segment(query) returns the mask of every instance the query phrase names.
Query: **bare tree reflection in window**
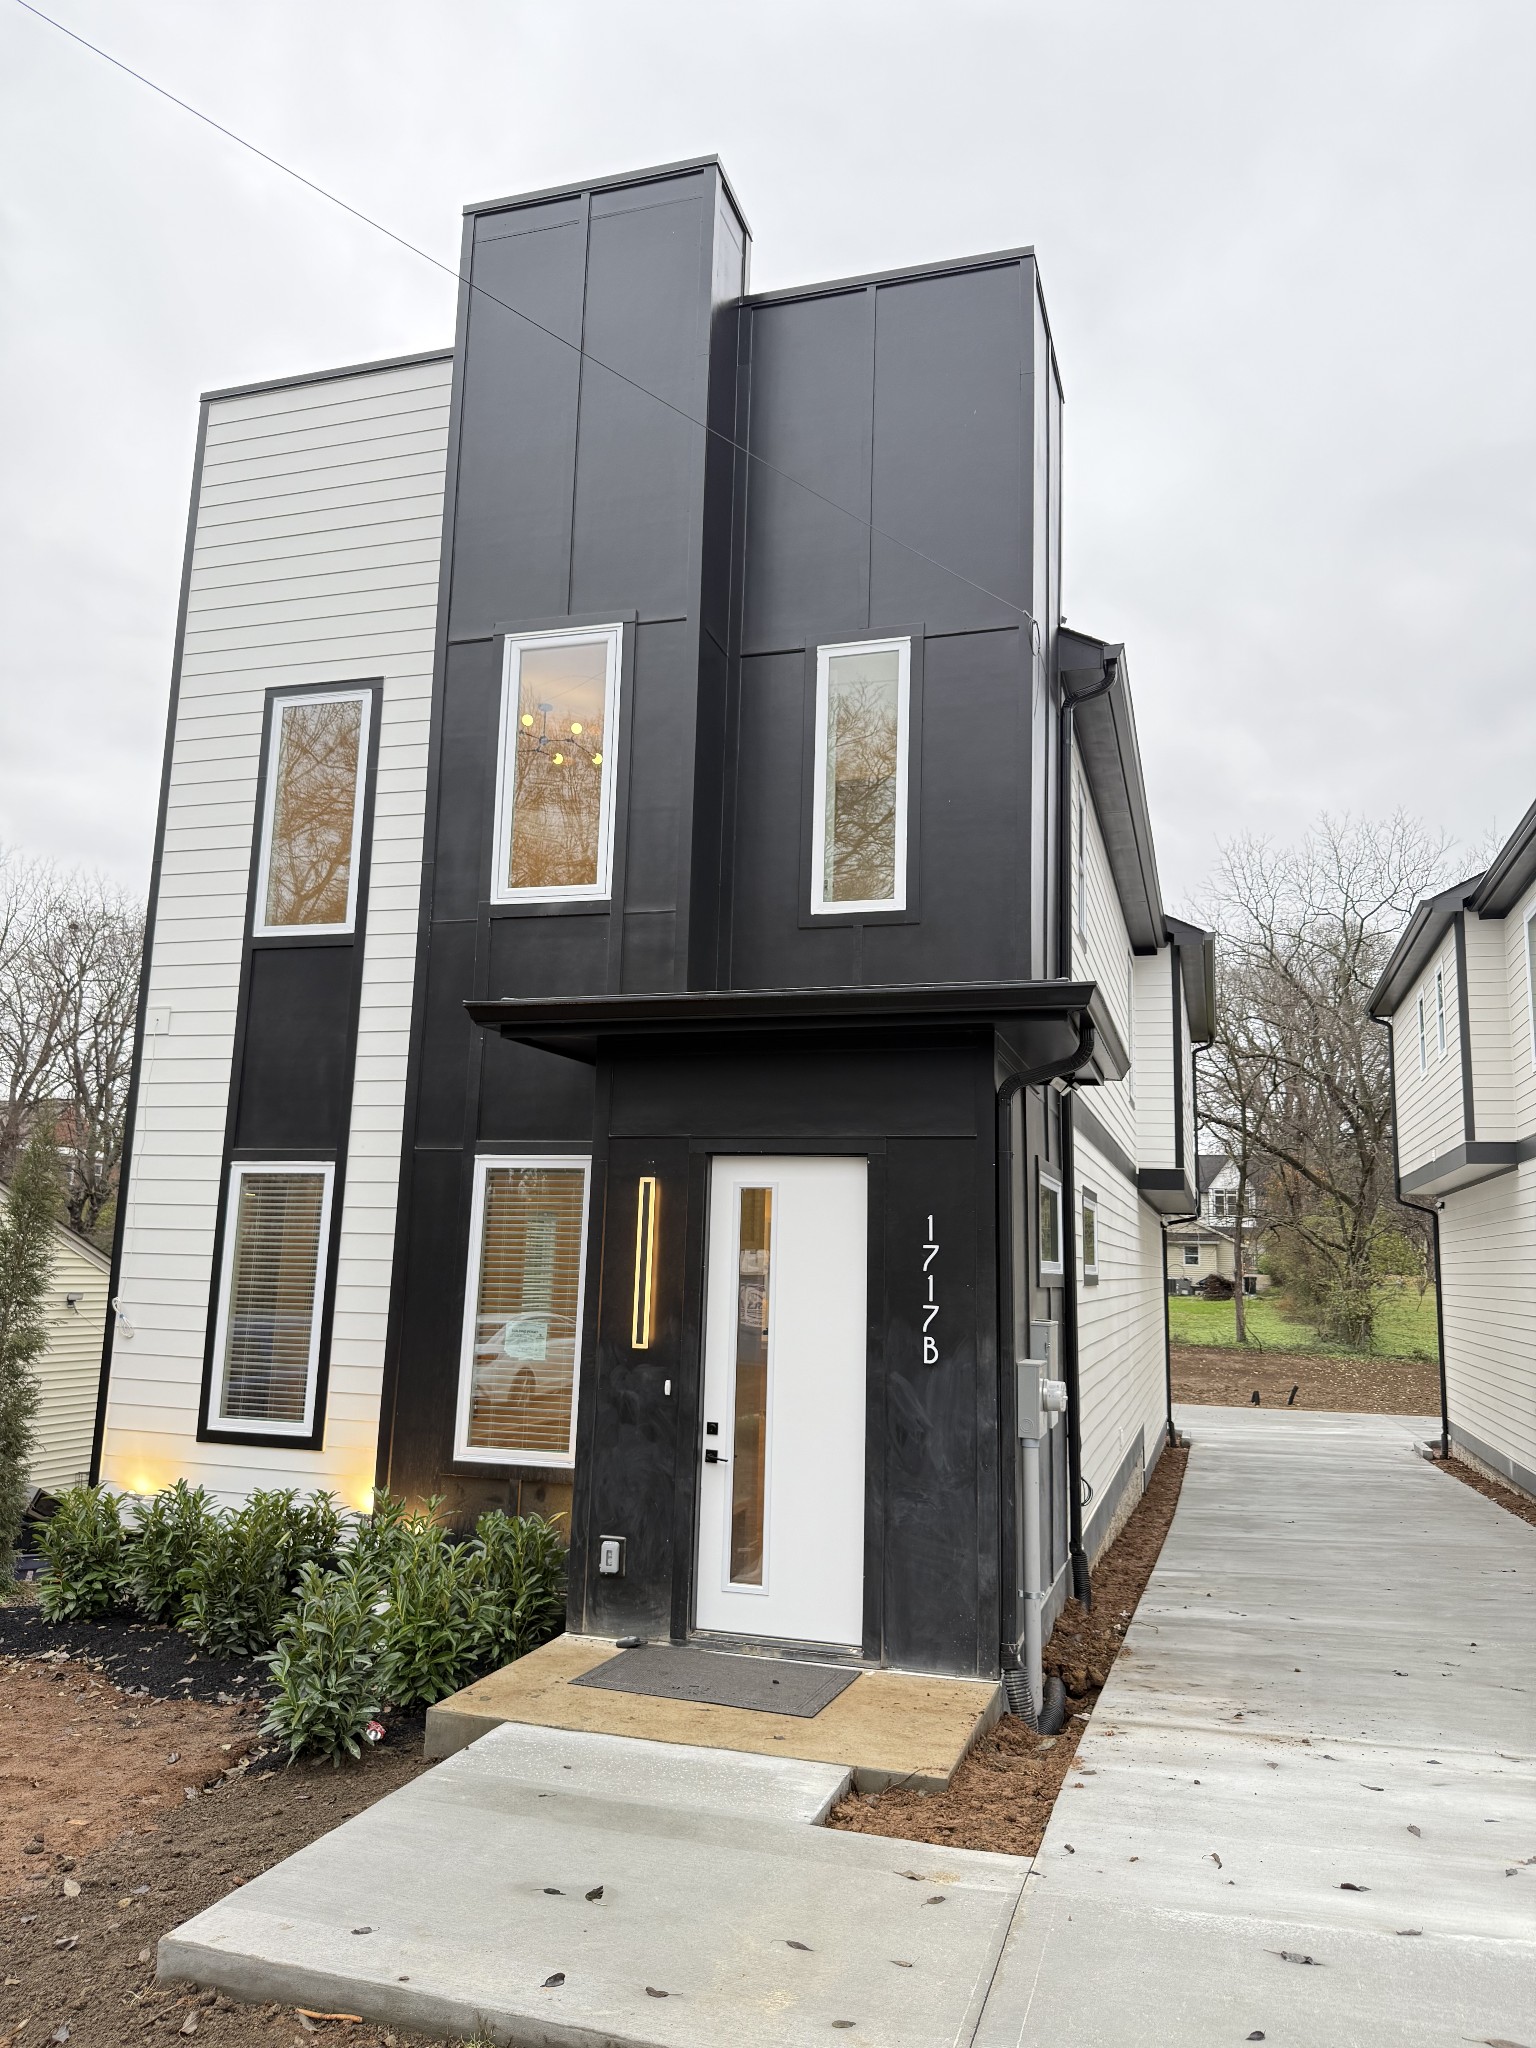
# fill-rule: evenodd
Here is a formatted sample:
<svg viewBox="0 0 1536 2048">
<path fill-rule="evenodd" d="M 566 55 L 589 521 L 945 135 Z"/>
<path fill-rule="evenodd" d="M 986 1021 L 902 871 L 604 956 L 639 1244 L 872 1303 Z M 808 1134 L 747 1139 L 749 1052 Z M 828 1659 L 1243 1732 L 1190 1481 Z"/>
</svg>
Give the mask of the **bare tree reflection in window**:
<svg viewBox="0 0 1536 2048">
<path fill-rule="evenodd" d="M 574 887 L 597 883 L 600 868 L 608 643 L 602 640 L 560 646 L 525 648 L 519 656 L 508 886 L 515 889 Z"/>
<path fill-rule="evenodd" d="M 829 902 L 881 902 L 896 896 L 900 656 L 893 650 L 833 656 L 829 662 L 825 709 L 824 899 Z"/>
<path fill-rule="evenodd" d="M 264 915 L 267 927 L 343 925 L 347 921 L 354 850 L 356 800 L 363 719 L 363 701 L 351 698 L 289 702 L 281 706 Z"/>
</svg>

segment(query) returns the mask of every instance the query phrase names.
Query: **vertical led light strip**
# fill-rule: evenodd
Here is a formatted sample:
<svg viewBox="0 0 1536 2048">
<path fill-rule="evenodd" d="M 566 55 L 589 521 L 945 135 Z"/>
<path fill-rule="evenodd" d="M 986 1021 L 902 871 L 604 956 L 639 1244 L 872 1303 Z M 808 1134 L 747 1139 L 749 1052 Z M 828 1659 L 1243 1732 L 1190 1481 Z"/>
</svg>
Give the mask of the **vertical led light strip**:
<svg viewBox="0 0 1536 2048">
<path fill-rule="evenodd" d="M 658 1183 L 654 1176 L 642 1176 L 638 1181 L 635 1253 L 635 1271 L 632 1328 L 632 1347 L 639 1350 L 649 1349 L 652 1337 L 654 1280 L 658 1194 Z"/>
</svg>

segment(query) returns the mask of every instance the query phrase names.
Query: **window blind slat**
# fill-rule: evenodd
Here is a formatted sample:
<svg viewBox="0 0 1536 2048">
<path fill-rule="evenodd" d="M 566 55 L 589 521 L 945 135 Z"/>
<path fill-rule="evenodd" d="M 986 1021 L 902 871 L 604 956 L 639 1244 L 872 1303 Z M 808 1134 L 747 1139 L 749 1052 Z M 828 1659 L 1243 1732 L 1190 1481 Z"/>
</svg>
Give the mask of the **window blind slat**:
<svg viewBox="0 0 1536 2048">
<path fill-rule="evenodd" d="M 307 1408 L 321 1257 L 321 1239 L 326 1183 L 321 1172 L 260 1172 L 239 1173 L 221 1369 L 220 1419 L 303 1424 Z"/>
<path fill-rule="evenodd" d="M 468 1448 L 531 1458 L 569 1456 L 579 1330 L 581 1265 L 586 1179 L 580 1168 L 497 1168 L 487 1170 L 467 1436 Z"/>
</svg>

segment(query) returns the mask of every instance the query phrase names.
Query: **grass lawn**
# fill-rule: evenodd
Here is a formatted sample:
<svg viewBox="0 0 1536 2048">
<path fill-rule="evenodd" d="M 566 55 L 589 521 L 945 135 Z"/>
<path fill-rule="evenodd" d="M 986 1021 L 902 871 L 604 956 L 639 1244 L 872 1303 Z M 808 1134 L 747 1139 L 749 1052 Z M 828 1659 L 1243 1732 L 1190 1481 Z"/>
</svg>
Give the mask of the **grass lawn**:
<svg viewBox="0 0 1536 2048">
<path fill-rule="evenodd" d="M 1408 1358 L 1437 1358 L 1435 1289 L 1427 1288 L 1421 1298 L 1417 1285 L 1379 1289 L 1374 1355 Z M 1343 1347 L 1320 1343 L 1314 1324 L 1290 1316 L 1283 1294 L 1274 1291 L 1248 1299 L 1247 1330 L 1249 1347 L 1316 1354 L 1343 1353 Z M 1234 1346 L 1236 1342 L 1234 1303 L 1173 1296 L 1169 1301 L 1170 1331 L 1174 1345 Z"/>
</svg>

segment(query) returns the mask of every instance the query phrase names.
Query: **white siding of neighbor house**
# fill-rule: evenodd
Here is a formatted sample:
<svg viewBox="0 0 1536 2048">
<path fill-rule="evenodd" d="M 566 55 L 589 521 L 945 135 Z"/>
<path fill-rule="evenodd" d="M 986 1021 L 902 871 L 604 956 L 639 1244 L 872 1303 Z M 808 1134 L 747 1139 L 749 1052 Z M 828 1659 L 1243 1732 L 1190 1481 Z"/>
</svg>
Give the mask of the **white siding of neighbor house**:
<svg viewBox="0 0 1536 2048">
<path fill-rule="evenodd" d="M 1137 1075 L 1136 1088 L 1136 1129 L 1132 1152 L 1139 1167 L 1168 1169 L 1175 1166 L 1176 1099 L 1171 948 L 1164 948 L 1154 955 L 1137 957 L 1135 965 Z M 1185 1159 L 1192 1181 L 1195 1177 L 1191 1082 L 1186 1072 L 1184 1107 L 1187 1126 Z M 1186 1063 L 1190 1052 L 1186 1017 L 1183 1032 Z"/>
<path fill-rule="evenodd" d="M 1509 1051 L 1513 1128 L 1511 1135 L 1522 1139 L 1536 1134 L 1536 1028 L 1533 1023 L 1527 963 L 1527 920 L 1536 909 L 1536 888 L 1531 889 L 1503 919 L 1505 964 L 1509 1027 Z"/>
<path fill-rule="evenodd" d="M 1133 1042 L 1127 1003 L 1126 965 L 1131 956 L 1127 930 L 1090 791 L 1080 772 L 1074 784 L 1074 804 L 1082 806 L 1085 827 L 1082 887 L 1084 932 L 1078 933 L 1078 902 L 1073 902 L 1071 975 L 1097 983 L 1117 1030 L 1129 1048 Z M 1132 1098 L 1139 1085 L 1140 1047 L 1137 1040 L 1138 1062 L 1128 1078 L 1093 1090 L 1093 1111 L 1132 1157 L 1136 1149 L 1136 1113 Z"/>
<path fill-rule="evenodd" d="M 185 1474 L 228 1499 L 277 1482 L 327 1487 L 360 1501 L 373 1477 L 401 1139 L 420 879 L 433 647 L 451 365 L 439 360 L 214 401 L 209 406 L 156 919 L 119 1292 L 123 1316 L 116 1333 L 102 1477 L 137 1491 Z M 314 1452 L 196 1442 L 217 1205 L 254 827 L 264 693 L 274 685 L 337 683 L 384 677 L 358 1044 L 343 1202 L 324 1449 Z"/>
<path fill-rule="evenodd" d="M 1511 1015 L 1519 1006 L 1510 984 L 1504 920 L 1483 920 L 1470 913 L 1465 918 L 1465 944 L 1469 1047 L 1473 1086 L 1476 1140 L 1504 1140 L 1513 1137 L 1515 1113 L 1511 1056 Z"/>
<path fill-rule="evenodd" d="M 1167 1417 L 1163 1325 L 1165 1287 L 1160 1223 L 1122 1173 L 1079 1130 L 1075 1146 L 1077 1186 L 1093 1188 L 1099 1198 L 1099 1284 L 1084 1283 L 1079 1266 L 1079 1371 L 1083 1475 L 1094 1492 L 1084 1511 L 1085 1525 L 1105 1498 L 1127 1454 L 1141 1436 L 1145 1457 L 1153 1456 Z M 1141 1478 L 1133 1476 L 1126 1495 L 1129 1501 L 1140 1491 Z M 1101 1542 L 1107 1525 L 1093 1532 Z M 1080 1223 L 1075 1232 L 1081 1253 Z"/>
<path fill-rule="evenodd" d="M 47 1339 L 44 1351 L 31 1365 L 40 1398 L 33 1422 L 34 1440 L 27 1467 L 29 1485 L 53 1491 L 84 1481 L 89 1471 L 109 1285 L 109 1262 L 98 1250 L 61 1229 L 55 1233 L 44 1311 Z M 69 1306 L 69 1296 L 78 1297 L 74 1307 Z"/>
<path fill-rule="evenodd" d="M 1441 1214 L 1441 1248 L 1448 1408 L 1452 1425 L 1531 1472 L 1536 1472 L 1536 1160 L 1513 1171 L 1446 1196 Z"/>
<path fill-rule="evenodd" d="M 1393 1019 L 1399 1164 L 1404 1176 L 1462 1143 L 1464 1135 L 1460 1034 L 1455 953 L 1452 937 L 1448 932 L 1444 942 Z M 1443 1056 L 1439 1053 L 1435 1009 L 1435 968 L 1443 970 L 1448 1049 Z M 1420 995 L 1426 1003 L 1427 1070 L 1420 1074 L 1417 1005 Z"/>
</svg>

